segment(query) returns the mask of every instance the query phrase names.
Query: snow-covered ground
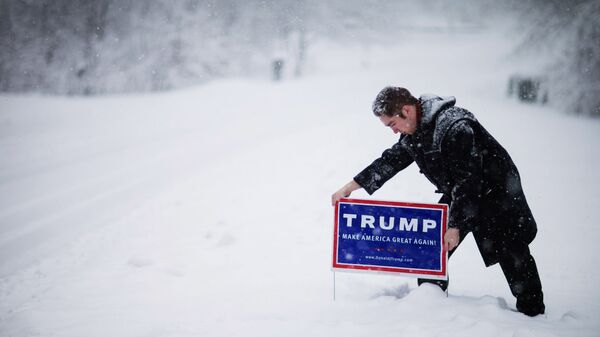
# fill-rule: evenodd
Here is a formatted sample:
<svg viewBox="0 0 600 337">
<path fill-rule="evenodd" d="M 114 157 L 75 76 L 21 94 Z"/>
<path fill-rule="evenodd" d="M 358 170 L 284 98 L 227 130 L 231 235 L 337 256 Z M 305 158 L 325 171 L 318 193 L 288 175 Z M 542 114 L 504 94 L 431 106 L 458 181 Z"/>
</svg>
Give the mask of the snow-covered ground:
<svg viewBox="0 0 600 337">
<path fill-rule="evenodd" d="M 503 36 L 488 31 L 480 34 L 411 36 L 397 47 L 366 49 L 328 45 L 313 46 L 312 76 L 278 83 L 258 80 L 228 80 L 174 93 L 84 99 L 31 96 L 0 96 L 0 336 L 576 336 L 600 336 L 600 259 L 596 251 L 600 230 L 594 213 L 600 203 L 599 159 L 600 121 L 562 114 L 547 107 L 519 104 L 505 98 L 505 83 L 511 67 L 503 58 L 510 45 Z M 490 132 L 508 149 L 521 172 L 526 194 L 539 226 L 538 236 L 531 247 L 539 268 L 546 298 L 547 315 L 531 318 L 514 311 L 514 300 L 498 267 L 485 268 L 471 237 L 467 238 L 449 264 L 451 279 L 448 299 L 435 287 L 416 287 L 415 279 L 367 274 L 336 274 L 337 299 L 333 302 L 333 275 L 330 269 L 333 213 L 329 196 L 398 139 L 370 114 L 370 103 L 380 89 L 389 84 L 406 86 L 416 94 L 429 92 L 457 96 L 458 104 L 473 111 Z M 433 187 L 411 166 L 378 191 L 375 198 L 404 201 L 437 202 Z M 362 190 L 352 196 L 368 198 Z"/>
</svg>

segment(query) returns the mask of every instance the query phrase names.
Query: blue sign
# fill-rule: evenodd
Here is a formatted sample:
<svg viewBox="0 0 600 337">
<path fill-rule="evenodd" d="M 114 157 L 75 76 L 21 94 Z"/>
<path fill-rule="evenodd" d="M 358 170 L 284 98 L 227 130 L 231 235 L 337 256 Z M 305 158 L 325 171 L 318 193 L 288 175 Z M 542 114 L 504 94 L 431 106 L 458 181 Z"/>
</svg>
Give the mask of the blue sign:
<svg viewBox="0 0 600 337">
<path fill-rule="evenodd" d="M 443 239 L 446 229 L 448 206 L 444 204 L 423 204 L 370 200 L 342 199 L 336 204 L 335 215 L 333 269 L 399 273 L 407 275 L 438 279 L 447 279 L 447 255 L 443 248 Z"/>
</svg>

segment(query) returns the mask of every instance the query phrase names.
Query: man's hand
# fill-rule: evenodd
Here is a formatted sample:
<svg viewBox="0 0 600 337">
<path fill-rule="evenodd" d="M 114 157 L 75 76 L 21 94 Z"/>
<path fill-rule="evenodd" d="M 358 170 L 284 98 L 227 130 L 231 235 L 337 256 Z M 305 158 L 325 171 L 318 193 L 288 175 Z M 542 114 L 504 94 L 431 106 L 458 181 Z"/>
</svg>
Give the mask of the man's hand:
<svg viewBox="0 0 600 337">
<path fill-rule="evenodd" d="M 353 180 L 352 180 L 341 188 L 336 192 L 332 195 L 331 200 L 332 206 L 335 206 L 336 202 L 337 202 L 342 198 L 350 196 L 350 195 L 353 191 L 358 189 L 362 187 L 361 186 Z"/>
<path fill-rule="evenodd" d="M 451 251 L 456 248 L 458 244 L 460 239 L 459 234 L 459 230 L 456 228 L 449 228 L 446 232 L 445 236 L 444 237 L 444 247 L 445 251 Z"/>
</svg>

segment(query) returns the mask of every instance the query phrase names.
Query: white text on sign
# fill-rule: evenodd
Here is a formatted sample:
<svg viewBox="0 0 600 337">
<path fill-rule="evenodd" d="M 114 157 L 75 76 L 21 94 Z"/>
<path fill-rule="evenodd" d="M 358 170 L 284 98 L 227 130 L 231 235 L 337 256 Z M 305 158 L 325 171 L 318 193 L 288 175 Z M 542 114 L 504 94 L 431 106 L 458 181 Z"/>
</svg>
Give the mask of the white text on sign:
<svg viewBox="0 0 600 337">
<path fill-rule="evenodd" d="M 427 219 L 422 219 L 420 222 L 419 219 L 400 217 L 398 223 L 397 230 L 402 231 L 408 231 L 417 232 L 420 226 L 422 232 L 427 234 L 428 230 L 436 228 L 437 224 L 435 220 Z M 380 216 L 379 218 L 378 227 L 383 230 L 393 230 L 396 225 L 396 217 L 388 217 Z M 360 215 L 360 228 L 368 228 L 375 229 L 376 220 L 374 216 L 368 215 Z M 346 226 L 351 228 L 353 224 L 353 220 L 357 219 L 358 215 L 356 214 L 347 213 L 342 215 L 345 220 L 346 218 Z"/>
</svg>

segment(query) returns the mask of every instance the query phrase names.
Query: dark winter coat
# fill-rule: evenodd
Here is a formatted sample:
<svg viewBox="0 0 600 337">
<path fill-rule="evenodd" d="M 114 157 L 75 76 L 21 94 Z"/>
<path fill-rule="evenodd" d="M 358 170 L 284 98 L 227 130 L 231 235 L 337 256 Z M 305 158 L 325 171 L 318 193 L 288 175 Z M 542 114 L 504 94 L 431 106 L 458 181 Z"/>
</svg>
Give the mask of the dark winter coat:
<svg viewBox="0 0 600 337">
<path fill-rule="evenodd" d="M 419 99 L 421 107 L 421 118 L 416 131 L 413 135 L 403 134 L 398 142 L 383 152 L 382 155 L 353 179 L 371 195 L 387 181 L 414 161 L 419 166 L 420 170 L 437 188 L 437 193 L 444 193 L 440 202 L 450 204 L 448 224 L 449 228 L 457 228 L 463 233 L 472 232 L 485 263 L 489 266 L 498 262 L 499 254 L 507 253 L 513 243 L 531 243 L 537 233 L 537 226 L 527 203 L 522 189 L 518 170 L 507 152 L 483 127 L 468 110 L 454 106 L 456 100 L 452 97 L 423 96 Z"/>
</svg>

